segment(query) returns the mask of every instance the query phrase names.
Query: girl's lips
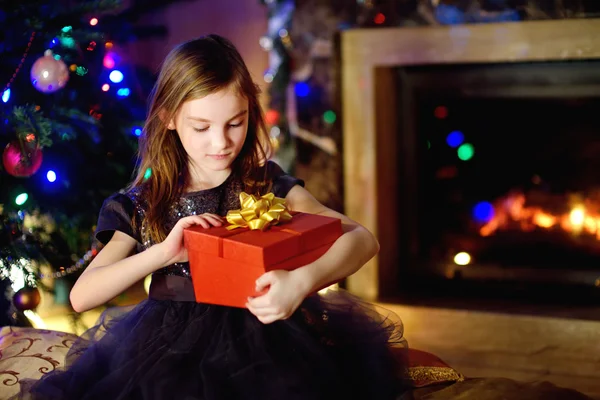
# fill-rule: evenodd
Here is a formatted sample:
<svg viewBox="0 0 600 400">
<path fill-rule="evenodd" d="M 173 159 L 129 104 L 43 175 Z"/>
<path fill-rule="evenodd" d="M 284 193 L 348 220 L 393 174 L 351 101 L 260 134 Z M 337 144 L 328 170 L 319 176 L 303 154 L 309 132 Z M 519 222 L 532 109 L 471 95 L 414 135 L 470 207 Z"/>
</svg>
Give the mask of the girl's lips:
<svg viewBox="0 0 600 400">
<path fill-rule="evenodd" d="M 228 154 L 210 155 L 207 156 L 209 157 L 218 160 L 226 159 L 229 155 L 229 152 Z"/>
</svg>

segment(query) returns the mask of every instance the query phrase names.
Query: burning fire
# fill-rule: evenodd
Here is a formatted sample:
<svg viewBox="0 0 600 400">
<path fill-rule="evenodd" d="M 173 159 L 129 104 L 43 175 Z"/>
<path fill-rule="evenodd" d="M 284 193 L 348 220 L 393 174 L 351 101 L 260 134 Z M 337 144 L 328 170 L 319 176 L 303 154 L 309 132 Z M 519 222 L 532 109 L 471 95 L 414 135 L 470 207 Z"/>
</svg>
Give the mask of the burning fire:
<svg viewBox="0 0 600 400">
<path fill-rule="evenodd" d="M 523 231 L 527 232 L 539 228 L 547 229 L 558 228 L 574 234 L 585 233 L 593 235 L 600 241 L 600 212 L 589 200 L 583 201 L 569 208 L 565 206 L 561 207 L 565 212 L 552 211 L 547 207 L 528 205 L 526 197 L 523 193 L 513 193 L 497 201 L 494 205 L 494 214 L 490 220 L 480 228 L 480 235 L 489 236 L 499 230 L 517 226 Z M 556 210 L 557 206 L 552 208 Z"/>
</svg>

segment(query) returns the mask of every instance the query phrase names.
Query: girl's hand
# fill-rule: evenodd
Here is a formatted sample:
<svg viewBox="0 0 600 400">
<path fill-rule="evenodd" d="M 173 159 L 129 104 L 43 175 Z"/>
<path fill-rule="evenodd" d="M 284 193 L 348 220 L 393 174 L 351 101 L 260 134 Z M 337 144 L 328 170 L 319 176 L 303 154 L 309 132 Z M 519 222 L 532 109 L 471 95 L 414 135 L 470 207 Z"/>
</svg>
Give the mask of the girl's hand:
<svg viewBox="0 0 600 400">
<path fill-rule="evenodd" d="M 183 230 L 195 225 L 199 225 L 207 229 L 211 226 L 220 226 L 223 224 L 223 220 L 220 216 L 213 214 L 206 213 L 200 215 L 185 217 L 180 219 L 173 228 L 164 241 L 159 244 L 165 257 L 165 266 L 168 265 L 179 262 L 188 262 L 188 254 L 183 242 Z"/>
<path fill-rule="evenodd" d="M 246 305 L 250 312 L 256 316 L 262 323 L 267 324 L 271 323 L 275 321 L 289 318 L 300 305 L 308 293 L 304 289 L 306 285 L 303 281 L 301 275 L 296 273 L 298 271 L 274 270 L 263 274 L 256 282 L 256 291 L 259 292 L 268 287 L 268 292 L 258 297 L 250 297 Z"/>
</svg>

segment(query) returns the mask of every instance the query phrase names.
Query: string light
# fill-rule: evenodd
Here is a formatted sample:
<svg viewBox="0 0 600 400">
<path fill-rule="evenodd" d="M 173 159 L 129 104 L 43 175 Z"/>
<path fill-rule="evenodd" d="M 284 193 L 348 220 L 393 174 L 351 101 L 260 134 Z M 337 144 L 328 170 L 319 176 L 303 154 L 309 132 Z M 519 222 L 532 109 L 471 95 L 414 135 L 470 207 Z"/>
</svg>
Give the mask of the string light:
<svg viewBox="0 0 600 400">
<path fill-rule="evenodd" d="M 465 252 L 460 252 L 456 254 L 454 258 L 454 262 L 458 265 L 464 266 L 469 264 L 471 261 L 471 257 L 469 253 Z"/>
<path fill-rule="evenodd" d="M 273 81 L 274 77 L 274 75 L 269 71 L 268 71 L 264 74 L 264 78 L 265 82 L 270 83 Z"/>
<path fill-rule="evenodd" d="M 323 114 L 323 118 L 324 122 L 328 124 L 332 124 L 335 123 L 336 119 L 336 114 L 332 110 L 328 110 Z"/>
<path fill-rule="evenodd" d="M 477 222 L 486 223 L 493 219 L 495 213 L 493 205 L 490 202 L 483 201 L 476 204 L 473 210 L 473 216 Z"/>
<path fill-rule="evenodd" d="M 458 131 L 454 131 L 450 133 L 449 133 L 446 139 L 447 144 L 451 147 L 455 148 L 459 146 L 463 143 L 464 139 L 464 135 L 462 132 Z"/>
<path fill-rule="evenodd" d="M 52 170 L 49 170 L 46 175 L 48 181 L 52 183 L 56 181 L 57 177 L 56 173 Z"/>
<path fill-rule="evenodd" d="M 95 247 L 89 250 L 74 264 L 66 268 L 60 266 L 59 270 L 50 274 L 39 274 L 39 279 L 50 278 L 60 278 L 76 272 L 89 265 L 95 256 L 98 254 L 99 250 Z"/>
<path fill-rule="evenodd" d="M 119 88 L 117 92 L 117 95 L 121 97 L 126 97 L 130 95 L 130 89 L 128 88 Z"/>
<path fill-rule="evenodd" d="M 307 83 L 303 82 L 297 82 L 295 86 L 295 90 L 296 94 L 300 97 L 305 97 L 309 95 L 310 89 L 309 85 Z"/>
<path fill-rule="evenodd" d="M 383 13 L 379 13 L 375 16 L 374 20 L 375 24 L 383 24 L 385 21 L 385 15 Z"/>
<path fill-rule="evenodd" d="M 460 146 L 457 151 L 458 158 L 464 161 L 468 161 L 469 160 L 473 157 L 474 153 L 474 146 L 468 143 L 465 143 Z"/>
<path fill-rule="evenodd" d="M 108 54 L 104 56 L 103 61 L 103 66 L 108 69 L 111 69 L 115 67 L 115 61 L 111 54 Z"/>
<path fill-rule="evenodd" d="M 96 26 L 98 23 L 99 22 L 97 18 L 91 18 L 89 22 L 91 26 Z"/>
<path fill-rule="evenodd" d="M 28 199 L 28 194 L 26 193 L 20 193 L 15 199 L 15 204 L 19 206 L 23 205 Z"/>
<path fill-rule="evenodd" d="M 109 75 L 109 79 L 114 83 L 119 83 L 123 81 L 124 77 L 123 73 L 121 71 L 117 70 L 113 70 Z"/>
<path fill-rule="evenodd" d="M 21 69 L 25 60 L 27 57 L 34 39 L 37 32 L 33 31 L 31 35 L 25 50 L 17 67 L 15 71 L 12 75 L 9 81 L 5 86 L 3 90 L 3 94 L 9 89 L 14 80 Z"/>
<path fill-rule="evenodd" d="M 434 112 L 434 116 L 439 119 L 443 119 L 447 118 L 448 114 L 448 110 L 447 107 L 443 106 L 439 106 L 435 108 Z"/>
<path fill-rule="evenodd" d="M 108 84 L 103 84 L 101 88 L 102 90 L 102 91 L 106 92 L 110 89 L 110 85 Z"/>
</svg>

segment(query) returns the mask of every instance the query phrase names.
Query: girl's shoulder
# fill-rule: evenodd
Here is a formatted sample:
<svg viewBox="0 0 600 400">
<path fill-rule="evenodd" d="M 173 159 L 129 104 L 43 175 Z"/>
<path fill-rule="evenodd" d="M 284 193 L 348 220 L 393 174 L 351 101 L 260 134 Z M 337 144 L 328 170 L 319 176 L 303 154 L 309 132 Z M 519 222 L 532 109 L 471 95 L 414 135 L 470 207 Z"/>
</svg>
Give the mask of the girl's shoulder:
<svg viewBox="0 0 600 400">
<path fill-rule="evenodd" d="M 95 235 L 98 240 L 105 244 L 109 241 L 116 229 L 127 234 L 140 242 L 139 232 L 141 222 L 144 218 L 146 209 L 142 187 L 134 187 L 132 188 L 125 188 L 113 193 L 104 200 L 99 213 Z"/>
<path fill-rule="evenodd" d="M 275 161 L 269 160 L 266 166 L 266 171 L 267 179 L 271 181 L 271 191 L 278 197 L 285 198 L 291 189 L 296 185 L 304 187 L 305 183 L 304 181 L 288 173 L 278 164 Z"/>
</svg>

